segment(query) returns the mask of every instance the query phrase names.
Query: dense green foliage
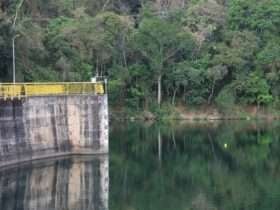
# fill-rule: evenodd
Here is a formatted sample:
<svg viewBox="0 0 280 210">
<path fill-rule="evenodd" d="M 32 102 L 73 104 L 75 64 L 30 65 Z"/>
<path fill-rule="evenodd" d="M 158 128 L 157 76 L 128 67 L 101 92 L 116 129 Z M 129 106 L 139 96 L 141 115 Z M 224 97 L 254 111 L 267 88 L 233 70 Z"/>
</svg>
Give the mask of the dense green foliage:
<svg viewBox="0 0 280 210">
<path fill-rule="evenodd" d="M 148 109 L 163 102 L 175 104 L 211 104 L 215 103 L 221 107 L 231 106 L 235 104 L 252 105 L 278 105 L 280 92 L 280 0 L 232 0 L 228 1 L 214 0 L 198 0 L 194 1 L 180 0 L 167 1 L 155 0 L 138 1 L 126 0 L 113 1 L 101 0 L 96 1 L 82 0 L 47 0 L 24 0 L 22 5 L 18 12 L 18 17 L 14 28 L 12 26 L 17 8 L 21 0 L 0 0 L 0 80 L 4 82 L 11 81 L 12 55 L 12 38 L 16 36 L 16 51 L 17 81 L 85 81 L 96 75 L 109 77 L 110 101 L 116 106 L 124 106 L 139 110 Z"/>
</svg>

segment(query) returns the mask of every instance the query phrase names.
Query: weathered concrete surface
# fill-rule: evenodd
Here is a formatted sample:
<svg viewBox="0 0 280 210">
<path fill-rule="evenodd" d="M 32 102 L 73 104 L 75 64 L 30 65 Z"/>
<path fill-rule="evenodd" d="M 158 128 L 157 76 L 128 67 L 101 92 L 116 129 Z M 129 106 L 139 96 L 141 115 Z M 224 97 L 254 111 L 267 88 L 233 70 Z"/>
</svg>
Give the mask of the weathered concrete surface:
<svg viewBox="0 0 280 210">
<path fill-rule="evenodd" d="M 29 162 L 27 164 L 20 167 L 0 170 L 0 209 L 3 210 L 108 210 L 109 179 L 108 156 L 91 157 L 76 157 L 57 160 L 49 160 L 33 164 Z"/>
<path fill-rule="evenodd" d="M 69 154 L 99 154 L 108 152 L 108 108 L 107 95 L 82 95 L 80 96 L 56 96 L 30 97 L 19 100 L 12 100 L 8 101 L 0 100 L 0 167 L 8 164 L 53 156 Z"/>
</svg>

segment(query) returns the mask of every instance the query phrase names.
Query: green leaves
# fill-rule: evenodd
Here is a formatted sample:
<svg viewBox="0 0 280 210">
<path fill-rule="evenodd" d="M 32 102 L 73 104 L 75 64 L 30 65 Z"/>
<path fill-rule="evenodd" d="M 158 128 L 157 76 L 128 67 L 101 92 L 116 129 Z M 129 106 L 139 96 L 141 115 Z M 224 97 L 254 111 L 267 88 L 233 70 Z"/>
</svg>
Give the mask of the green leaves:
<svg viewBox="0 0 280 210">
<path fill-rule="evenodd" d="M 258 49 L 258 43 L 259 41 L 255 34 L 249 31 L 245 31 L 241 32 L 237 31 L 230 31 L 225 34 L 225 41 L 221 43 L 219 43 L 215 46 L 213 46 L 215 53 L 213 59 L 213 63 L 217 65 L 217 64 L 221 64 L 221 63 L 225 65 L 230 66 L 238 70 L 244 68 L 246 64 L 253 62 L 254 62 L 255 54 Z"/>
<path fill-rule="evenodd" d="M 276 37 L 271 37 L 271 38 L 261 52 L 257 55 L 258 61 L 260 64 L 264 65 L 269 66 L 272 68 L 276 69 L 276 68 L 280 69 L 280 41 L 279 37 L 275 38 Z"/>
<path fill-rule="evenodd" d="M 273 98 L 270 93 L 270 88 L 266 81 L 258 72 L 253 72 L 255 73 L 252 73 L 247 77 L 243 79 L 237 80 L 234 82 L 234 86 L 237 94 L 239 96 L 239 100 L 248 104 L 267 104 L 272 101 Z"/>
<path fill-rule="evenodd" d="M 280 33 L 280 2 L 277 0 L 234 0 L 230 2 L 229 11 L 229 18 L 230 28 L 237 30 L 242 30 L 247 29 L 256 31 L 259 33 L 263 33 L 267 31 L 274 33 Z"/>
<path fill-rule="evenodd" d="M 112 82 L 113 103 L 148 109 L 150 105 L 154 103 L 158 93 L 158 101 L 162 97 L 164 101 L 193 104 L 218 101 L 220 105 L 225 101 L 253 104 L 259 103 L 263 104 L 276 103 L 280 94 L 280 4 L 279 0 L 233 0 L 226 3 L 222 0 L 189 0 L 187 6 L 178 9 L 179 2 L 168 1 L 170 8 L 160 12 L 159 4 L 149 0 L 141 1 L 108 1 L 104 0 L 90 1 L 64 0 L 60 1 L 26 0 L 18 14 L 18 18 L 16 30 L 11 29 L 16 8 L 19 1 L 14 1 L 9 4 L 3 4 L 0 11 L 0 81 L 10 80 L 11 58 L 11 37 L 16 34 L 21 35 L 16 39 L 17 71 L 21 81 L 74 81 L 89 80 L 91 76 L 97 75 L 102 76 L 107 75 Z M 233 94 L 228 94 L 228 87 L 232 88 Z"/>
<path fill-rule="evenodd" d="M 158 17 L 153 17 L 149 18 L 144 18 L 139 25 L 139 29 L 135 31 L 133 38 L 135 48 L 141 53 L 143 57 L 149 61 L 151 68 L 155 71 L 163 71 L 163 65 L 170 65 L 174 60 L 174 59 L 179 57 L 185 53 L 190 51 L 193 46 L 194 48 L 194 43 L 190 34 L 184 31 L 182 27 L 175 22 L 170 22 L 166 19 L 161 19 Z"/>
<path fill-rule="evenodd" d="M 224 77 L 228 74 L 228 70 L 226 66 L 222 65 L 217 65 L 210 68 L 209 67 L 207 74 L 208 78 L 214 81 L 218 81 L 224 79 Z"/>
</svg>

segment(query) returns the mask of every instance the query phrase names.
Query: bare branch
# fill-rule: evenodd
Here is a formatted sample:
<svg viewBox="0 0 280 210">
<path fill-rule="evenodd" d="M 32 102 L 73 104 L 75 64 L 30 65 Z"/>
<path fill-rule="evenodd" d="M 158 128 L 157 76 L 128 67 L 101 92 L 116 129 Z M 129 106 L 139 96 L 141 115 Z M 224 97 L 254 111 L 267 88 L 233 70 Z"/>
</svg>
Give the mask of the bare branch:
<svg viewBox="0 0 280 210">
<path fill-rule="evenodd" d="M 13 28 L 15 28 L 18 15 L 19 12 L 23 4 L 24 0 L 21 0 L 21 1 L 18 6 L 17 6 L 15 15 L 13 23 Z"/>
<path fill-rule="evenodd" d="M 103 6 L 102 11 L 105 11 L 106 8 L 110 2 L 110 0 L 107 0 Z"/>
<path fill-rule="evenodd" d="M 165 57 L 163 61 L 164 61 L 164 62 L 168 60 L 177 54 L 181 49 L 175 49 L 175 50 L 171 52 Z"/>
</svg>

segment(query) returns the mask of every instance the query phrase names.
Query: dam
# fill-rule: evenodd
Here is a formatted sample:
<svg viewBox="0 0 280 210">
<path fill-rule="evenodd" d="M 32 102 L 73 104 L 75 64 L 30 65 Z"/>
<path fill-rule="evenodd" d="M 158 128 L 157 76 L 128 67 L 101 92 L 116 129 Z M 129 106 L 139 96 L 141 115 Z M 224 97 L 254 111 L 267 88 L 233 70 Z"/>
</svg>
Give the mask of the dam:
<svg viewBox="0 0 280 210">
<path fill-rule="evenodd" d="M 0 84 L 0 167 L 27 161 L 59 156 L 72 155 L 104 154 L 108 153 L 108 102 L 106 86 L 106 82 L 100 81 L 101 82 L 65 83 L 44 83 Z"/>
</svg>

